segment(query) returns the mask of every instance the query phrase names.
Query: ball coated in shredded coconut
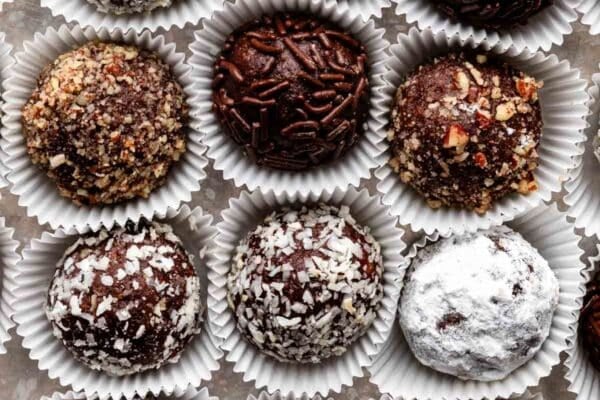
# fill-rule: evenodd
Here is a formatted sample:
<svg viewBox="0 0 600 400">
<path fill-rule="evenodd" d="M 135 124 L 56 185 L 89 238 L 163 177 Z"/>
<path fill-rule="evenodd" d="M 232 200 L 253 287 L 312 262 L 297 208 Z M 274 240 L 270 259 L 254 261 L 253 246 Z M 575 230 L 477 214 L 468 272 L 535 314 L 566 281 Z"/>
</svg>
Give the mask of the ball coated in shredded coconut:
<svg viewBox="0 0 600 400">
<path fill-rule="evenodd" d="M 554 312 L 558 304 L 559 290 L 558 280 L 546 261 L 522 236 L 503 225 L 489 230 L 442 239 L 420 250 L 413 261 L 403 289 L 400 305 L 400 323 L 406 339 L 413 353 L 421 363 L 436 370 L 466 380 L 492 381 L 502 379 L 534 356 L 548 336 Z"/>
<path fill-rule="evenodd" d="M 286 209 L 273 213 L 241 242 L 235 253 L 231 270 L 228 276 L 228 300 L 237 320 L 237 327 L 245 338 L 263 352 L 281 361 L 316 363 L 327 358 L 343 354 L 353 342 L 366 332 L 375 318 L 383 295 L 383 269 L 380 246 L 370 234 L 368 228 L 358 225 L 344 206 L 339 209 L 324 204 L 314 208 L 304 207 L 299 210 Z"/>
<path fill-rule="evenodd" d="M 48 293 L 46 311 L 55 335 L 78 360 L 94 370 L 100 370 L 111 375 L 122 376 L 159 368 L 166 363 L 177 361 L 186 345 L 200 330 L 203 307 L 200 298 L 200 282 L 189 255 L 170 226 L 154 222 L 150 223 L 144 221 L 137 225 L 130 223 L 125 227 L 81 237 L 67 250 L 59 262 Z"/>
<path fill-rule="evenodd" d="M 173 0 L 88 0 L 89 2 L 97 7 L 99 11 L 106 13 L 119 15 L 124 14 L 131 14 L 149 12 L 155 9 L 172 6 Z"/>
<path fill-rule="evenodd" d="M 41 168 L 56 183 L 60 194 L 78 204 L 89 205 L 118 203 L 137 197 L 145 198 L 164 183 L 171 168 L 185 151 L 188 108 L 182 88 L 173 75 L 168 64 L 164 63 L 158 54 L 131 46 L 99 42 L 91 42 L 60 56 L 42 71 L 35 89 L 22 111 L 22 125 L 28 153 L 33 163 Z"/>
</svg>

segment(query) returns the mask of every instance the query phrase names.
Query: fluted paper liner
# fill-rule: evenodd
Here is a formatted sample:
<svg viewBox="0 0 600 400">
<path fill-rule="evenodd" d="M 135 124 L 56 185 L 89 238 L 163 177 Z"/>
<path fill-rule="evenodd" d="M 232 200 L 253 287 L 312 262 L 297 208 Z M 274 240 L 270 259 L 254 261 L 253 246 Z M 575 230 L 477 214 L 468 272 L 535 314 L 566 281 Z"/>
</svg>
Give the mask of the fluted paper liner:
<svg viewBox="0 0 600 400">
<path fill-rule="evenodd" d="M 17 252 L 19 242 L 13 239 L 14 229 L 6 227 L 4 218 L 0 216 L 0 354 L 5 354 L 6 352 L 4 345 L 11 338 L 9 331 L 14 325 L 12 318 L 14 312 L 13 305 L 15 299 L 13 291 L 16 285 L 15 280 L 17 273 L 16 263 L 21 259 Z"/>
<path fill-rule="evenodd" d="M 590 112 L 588 119 L 588 126 L 585 132 L 587 138 L 586 142 L 580 144 L 580 154 L 576 159 L 576 166 L 569 173 L 569 180 L 565 183 L 564 188 L 567 193 L 562 200 L 568 207 L 567 214 L 575 219 L 575 226 L 584 230 L 586 236 L 600 235 L 600 178 L 597 172 L 600 168 L 600 161 L 594 153 L 594 142 L 600 139 L 600 133 L 598 125 L 600 106 L 598 101 L 600 89 L 600 74 L 593 74 L 592 79 L 592 84 L 588 90 L 590 98 L 589 102 Z"/>
<path fill-rule="evenodd" d="M 382 16 L 382 9 L 391 6 L 391 0 L 337 0 L 339 6 L 347 5 L 352 13 L 360 15 L 363 19 L 368 20 L 372 17 L 381 18 Z"/>
<path fill-rule="evenodd" d="M 90 26 L 96 29 L 105 28 L 109 30 L 118 29 L 125 31 L 132 29 L 137 32 L 147 29 L 153 32 L 160 28 L 164 28 L 167 31 L 173 27 L 182 28 L 188 24 L 195 25 L 203 18 L 209 17 L 215 11 L 222 8 L 223 0 L 174 0 L 172 5 L 168 7 L 159 7 L 149 12 L 117 15 L 101 11 L 87 0 L 41 0 L 41 6 L 49 8 L 53 16 L 64 16 L 67 22 L 76 22 L 83 26 Z"/>
<path fill-rule="evenodd" d="M 572 334 L 569 340 L 569 347 L 567 351 L 568 356 L 565 362 L 567 369 L 565 377 L 569 383 L 568 391 L 577 394 L 576 400 L 595 400 L 600 398 L 600 374 L 589 360 L 589 353 L 582 346 L 578 338 L 578 323 L 575 323 L 572 328 Z M 595 277 L 600 260 L 600 253 L 595 256 L 588 258 L 588 267 L 584 273 L 586 282 Z M 583 297 L 578 300 L 578 307 L 573 314 L 577 322 L 579 318 L 581 308 L 583 305 Z M 586 292 L 586 286 L 582 285 L 580 289 L 582 297 Z M 600 252 L 600 247 L 598 244 L 595 249 Z"/>
<path fill-rule="evenodd" d="M 450 18 L 436 8 L 435 3 L 439 0 L 393 0 L 396 4 L 396 14 L 405 16 L 408 23 L 416 23 L 421 30 L 431 29 L 435 33 L 442 32 L 449 36 L 457 35 L 462 41 L 473 40 L 480 42 L 485 41 L 491 46 L 498 46 L 503 49 L 514 47 L 518 53 L 524 50 L 535 51 L 541 49 L 548 52 L 553 44 L 561 45 L 566 35 L 572 33 L 572 23 L 576 21 L 578 17 L 575 9 L 583 0 L 554 0 L 553 4 L 543 9 L 528 19 L 527 23 L 503 30 L 495 30 L 475 27 L 466 22 L 460 22 Z"/>
<path fill-rule="evenodd" d="M 524 393 L 528 387 L 537 385 L 540 379 L 550 374 L 552 367 L 560 362 L 559 354 L 567 348 L 567 338 L 571 336 L 576 322 L 585 283 L 583 272 L 585 268 L 579 257 L 584 253 L 579 246 L 580 237 L 575 234 L 573 225 L 566 220 L 566 215 L 558 211 L 556 205 L 548 206 L 542 205 L 506 225 L 520 234 L 540 252 L 558 278 L 560 290 L 558 306 L 553 317 L 549 335 L 538 352 L 529 361 L 502 380 L 489 382 L 473 381 L 464 381 L 450 375 L 443 374 L 424 366 L 415 358 L 403 337 L 399 323 L 395 323 L 395 328 L 380 356 L 369 369 L 371 381 L 378 386 L 381 392 L 408 399 L 431 400 L 451 399 L 461 400 L 503 397 L 506 398 Z M 408 259 L 413 257 L 418 249 L 438 237 L 436 233 L 430 237 L 423 238 L 412 246 Z"/>
<path fill-rule="evenodd" d="M 159 369 L 123 377 L 111 376 L 91 369 L 76 360 L 53 334 L 52 327 L 45 314 L 44 305 L 49 285 L 55 271 L 56 264 L 64 252 L 78 237 L 74 230 L 69 233 L 57 229 L 54 233 L 44 232 L 40 239 L 36 239 L 24 250 L 22 262 L 18 264 L 19 274 L 16 280 L 16 288 L 12 291 L 17 299 L 14 306 L 18 334 L 23 337 L 23 347 L 28 349 L 30 358 L 36 361 L 40 370 L 47 370 L 51 379 L 57 378 L 62 386 L 71 386 L 76 391 L 83 391 L 90 396 L 96 394 L 102 399 L 107 397 L 132 399 L 136 394 L 143 398 L 150 393 L 157 395 L 162 391 L 166 393 L 187 389 L 189 385 L 199 387 L 201 383 L 210 379 L 213 371 L 218 370 L 222 352 L 218 349 L 219 341 L 213 334 L 205 313 L 200 333 L 186 347 L 177 363 L 167 364 Z M 207 271 L 203 257 L 205 250 L 217 231 L 211 226 L 212 216 L 203 214 L 200 207 L 190 211 L 189 206 L 183 206 L 179 211 L 169 210 L 164 217 L 159 219 L 171 225 L 190 254 L 194 255 L 194 263 L 202 283 L 203 301 L 206 306 Z"/>
<path fill-rule="evenodd" d="M 200 181 L 206 177 L 204 170 L 208 162 L 204 156 L 205 146 L 201 144 L 201 134 L 192 128 L 195 124 L 192 114 L 187 129 L 187 150 L 171 169 L 164 185 L 153 191 L 147 199 L 139 198 L 115 205 L 101 206 L 78 206 L 60 195 L 54 182 L 47 177 L 46 173 L 32 163 L 26 151 L 26 146 L 21 127 L 21 109 L 35 88 L 40 71 L 61 54 L 94 40 L 122 42 L 157 52 L 164 61 L 171 66 L 172 73 L 182 86 L 187 96 L 188 103 L 193 110 L 190 68 L 184 62 L 185 54 L 175 53 L 175 44 L 166 44 L 162 36 L 153 37 L 148 31 L 138 35 L 132 31 L 125 33 L 119 29 L 110 32 L 105 29 L 95 31 L 90 28 L 82 29 L 76 26 L 71 29 L 64 25 L 58 29 L 48 28 L 44 34 L 36 34 L 33 41 L 24 42 L 24 50 L 16 55 L 17 62 L 9 71 L 9 76 L 5 83 L 2 136 L 1 148 L 7 155 L 4 161 L 10 171 L 7 176 L 11 185 L 11 192 L 19 197 L 19 205 L 27 208 L 27 215 L 37 217 L 39 224 L 48 223 L 54 229 L 61 227 L 68 230 L 73 227 L 81 232 L 88 227 L 96 231 L 101 225 L 111 228 L 114 223 L 123 224 L 129 219 L 138 220 L 141 216 L 151 219 L 153 215 L 164 214 L 169 207 L 176 208 L 183 202 L 191 200 L 191 193 L 200 189 Z"/>
<path fill-rule="evenodd" d="M 184 391 L 178 390 L 172 395 L 179 400 L 218 400 L 218 397 L 210 396 L 208 390 L 205 388 L 198 390 L 192 387 L 191 387 Z M 87 397 L 81 392 L 77 393 L 70 391 L 64 394 L 56 392 L 50 397 L 44 396 L 40 399 L 43 400 L 95 400 L 98 398 L 96 396 L 92 397 Z"/>
<path fill-rule="evenodd" d="M 0 82 L 2 82 L 7 78 L 8 74 L 8 70 L 14 62 L 14 60 L 10 54 L 12 46 L 6 42 L 6 35 L 0 32 Z M 3 164 L 0 156 L 0 189 L 5 187 L 9 184 L 4 177 L 8 172 L 8 170 Z M 0 10 L 2 10 L 3 1 L 0 0 Z M 2 105 L 4 100 L 0 100 L 0 108 Z M 1 93 L 3 93 L 3 89 L 0 88 Z M 2 115 L 1 110 L 0 112 L 0 118 Z"/>
<path fill-rule="evenodd" d="M 600 1 L 596 0 L 583 0 L 577 9 L 582 15 L 581 19 L 581 23 L 589 26 L 589 34 L 594 35 L 600 34 Z"/>
<path fill-rule="evenodd" d="M 544 399 L 541 393 L 533 394 L 532 395 L 529 391 L 521 396 L 516 396 L 510 397 L 510 399 L 508 400 L 544 400 Z M 386 394 L 385 394 L 381 396 L 380 400 L 395 400 L 390 396 Z M 500 400 L 502 399 L 498 399 L 496 400 Z"/>
<path fill-rule="evenodd" d="M 203 29 L 196 32 L 194 42 L 189 46 L 192 53 L 189 63 L 193 68 L 194 90 L 196 94 L 192 99 L 201 122 L 199 128 L 205 135 L 204 140 L 208 147 L 208 157 L 214 160 L 214 169 L 222 171 L 225 179 L 232 179 L 237 187 L 247 186 L 249 190 L 273 191 L 277 194 L 283 193 L 307 195 L 312 191 L 316 193 L 326 190 L 331 191 L 349 185 L 358 186 L 361 179 L 371 177 L 371 170 L 381 165 L 385 160 L 381 157 L 387 147 L 384 126 L 386 122 L 382 111 L 381 84 L 380 76 L 384 70 L 383 63 L 386 57 L 388 42 L 383 39 L 384 30 L 375 28 L 373 20 L 365 23 L 360 16 L 355 15 L 346 7 L 339 7 L 335 1 L 325 0 L 238 0 L 235 4 L 226 3 L 223 10 L 215 13 L 210 20 L 205 20 Z M 368 127 L 361 138 L 341 159 L 301 172 L 284 171 L 256 165 L 244 155 L 242 149 L 221 127 L 212 109 L 212 83 L 214 63 L 228 35 L 246 22 L 266 14 L 271 14 L 279 11 L 306 12 L 333 22 L 350 33 L 366 47 L 369 60 L 370 100 Z"/>
<path fill-rule="evenodd" d="M 352 385 L 352 379 L 363 375 L 362 367 L 369 365 L 384 343 L 394 322 L 402 279 L 406 265 L 401 253 L 405 247 L 402 230 L 396 227 L 397 220 L 389 215 L 388 208 L 381 205 L 379 197 L 369 195 L 366 190 L 357 191 L 351 188 L 346 191 L 338 189 L 332 193 L 324 192 L 320 194 L 312 193 L 306 196 L 276 195 L 272 192 L 264 194 L 258 191 L 251 194 L 243 191 L 239 198 L 230 201 L 230 208 L 222 212 L 223 221 L 217 225 L 218 232 L 209 262 L 209 292 L 211 296 L 209 303 L 210 321 L 216 336 L 224 340 L 222 348 L 228 352 L 226 359 L 234 364 L 234 371 L 243 374 L 244 381 L 254 381 L 256 388 L 266 387 L 267 392 L 281 391 L 282 396 L 313 396 L 318 393 L 325 396 L 330 391 L 340 392 L 342 385 Z M 372 236 L 381 244 L 384 267 L 383 283 L 384 295 L 375 321 L 365 334 L 360 338 L 340 357 L 332 357 L 317 364 L 282 363 L 271 357 L 262 354 L 257 348 L 245 341 L 237 329 L 235 317 L 228 305 L 226 281 L 233 254 L 240 241 L 272 211 L 280 208 L 284 205 L 294 205 L 320 202 L 337 206 L 346 205 L 358 223 L 370 227 Z"/>
<path fill-rule="evenodd" d="M 247 400 L 324 400 L 324 398 L 318 395 L 311 397 L 305 394 L 298 397 L 294 396 L 291 392 L 286 395 L 283 395 L 278 391 L 270 395 L 267 391 L 262 390 L 257 397 L 251 394 L 247 396 Z M 331 400 L 331 398 L 327 398 L 326 400 Z"/>
<path fill-rule="evenodd" d="M 517 53 L 514 49 L 508 52 L 496 47 L 490 50 L 513 66 L 544 82 L 544 86 L 539 92 L 543 122 L 542 137 L 538 149 L 539 165 L 534 172 L 539 188 L 529 195 L 513 194 L 501 198 L 483 215 L 470 210 L 443 207 L 438 209 L 431 209 L 420 195 L 407 185 L 406 186 L 387 164 L 374 173 L 380 180 L 376 188 L 383 194 L 383 203 L 391 206 L 392 213 L 399 216 L 401 224 L 410 224 L 414 231 L 424 230 L 428 234 L 436 230 L 442 233 L 470 231 L 503 223 L 551 198 L 552 193 L 560 192 L 562 183 L 567 177 L 568 170 L 576 164 L 574 158 L 582 152 L 580 145 L 585 141 L 584 131 L 588 110 L 587 103 L 586 81 L 580 78 L 580 71 L 572 68 L 567 60 L 561 61 L 554 55 L 547 56 L 542 53 Z M 449 38 L 442 34 L 435 34 L 429 30 L 422 32 L 413 27 L 408 33 L 398 35 L 398 43 L 390 47 L 391 56 L 386 65 L 388 71 L 385 75 L 386 85 L 384 92 L 388 114 L 397 89 L 406 75 L 431 58 L 464 48 L 481 48 L 474 40 L 470 39 L 463 43 L 457 35 Z"/>
</svg>

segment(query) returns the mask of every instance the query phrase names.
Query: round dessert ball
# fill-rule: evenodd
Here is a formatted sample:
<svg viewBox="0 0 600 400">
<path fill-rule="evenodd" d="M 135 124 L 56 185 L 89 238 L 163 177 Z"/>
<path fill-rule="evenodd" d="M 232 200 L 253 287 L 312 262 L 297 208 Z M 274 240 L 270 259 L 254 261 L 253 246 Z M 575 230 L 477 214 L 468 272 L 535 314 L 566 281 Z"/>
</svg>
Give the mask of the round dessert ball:
<svg viewBox="0 0 600 400">
<path fill-rule="evenodd" d="M 115 14 L 119 15 L 124 14 L 142 13 L 151 11 L 156 8 L 165 7 L 169 7 L 174 2 L 171 0 L 87 0 L 97 7 L 99 11 L 106 13 Z"/>
<path fill-rule="evenodd" d="M 584 350 L 588 352 L 588 357 L 593 366 L 600 372 L 600 285 L 597 278 L 588 284 L 587 293 L 584 299 L 579 321 L 579 336 Z"/>
<path fill-rule="evenodd" d="M 453 19 L 466 22 L 477 27 L 495 29 L 507 29 L 520 24 L 525 24 L 529 18 L 544 8 L 552 4 L 552 0 L 434 0 L 435 5 L 443 12 Z"/>
<path fill-rule="evenodd" d="M 188 119 L 188 108 L 182 88 L 172 74 L 169 66 L 155 53 L 134 47 L 110 43 L 92 42 L 60 56 L 42 71 L 37 86 L 22 111 L 22 125 L 28 153 L 33 163 L 41 168 L 57 184 L 60 194 L 80 205 L 114 204 L 137 197 L 148 197 L 152 191 L 163 184 L 170 169 L 186 150 L 186 134 L 183 128 Z"/>
<path fill-rule="evenodd" d="M 375 319 L 383 294 L 383 270 L 380 246 L 370 234 L 368 228 L 358 225 L 345 206 L 340 208 L 324 205 L 312 208 L 288 209 L 273 213 L 241 242 L 235 253 L 228 277 L 228 300 L 237 320 L 237 327 L 244 337 L 264 353 L 284 362 L 317 363 L 332 356 L 342 355 L 353 342 L 365 333 Z"/>
<path fill-rule="evenodd" d="M 368 60 L 365 47 L 349 34 L 328 22 L 300 14 L 277 14 L 255 20 L 234 31 L 228 38 L 214 65 L 213 109 L 225 130 L 244 150 L 247 156 L 259 165 L 285 170 L 300 171 L 338 159 L 352 147 L 363 134 L 368 112 L 369 100 Z"/>
<path fill-rule="evenodd" d="M 537 148 L 541 139 L 542 119 L 537 89 L 543 84 L 499 60 L 483 54 L 452 53 L 420 66 L 398 89 L 392 111 L 392 124 L 389 134 L 392 149 L 391 166 L 403 182 L 409 185 L 425 198 L 429 207 L 438 208 L 442 206 L 464 208 L 483 213 L 493 206 L 494 202 L 508 194 L 516 192 L 526 194 L 538 189 L 533 173 L 538 164 Z"/>
<path fill-rule="evenodd" d="M 558 280 L 546 261 L 521 235 L 503 225 L 489 230 L 453 236 L 438 241 L 420 250 L 411 265 L 401 297 L 399 314 L 401 326 L 408 344 L 416 358 L 424 365 L 464 380 L 493 381 L 502 379 L 534 356 L 548 336 L 554 312 L 558 304 L 559 292 Z"/>
<path fill-rule="evenodd" d="M 169 225 L 143 221 L 136 225 L 130 222 L 123 228 L 116 228 L 108 232 L 104 230 L 78 239 L 65 253 L 59 262 L 48 292 L 46 311 L 55 335 L 78 360 L 93 369 L 117 376 L 122 376 L 159 368 L 166 363 L 176 362 L 187 344 L 200 330 L 203 308 L 200 297 L 200 282 L 189 255 Z"/>
</svg>

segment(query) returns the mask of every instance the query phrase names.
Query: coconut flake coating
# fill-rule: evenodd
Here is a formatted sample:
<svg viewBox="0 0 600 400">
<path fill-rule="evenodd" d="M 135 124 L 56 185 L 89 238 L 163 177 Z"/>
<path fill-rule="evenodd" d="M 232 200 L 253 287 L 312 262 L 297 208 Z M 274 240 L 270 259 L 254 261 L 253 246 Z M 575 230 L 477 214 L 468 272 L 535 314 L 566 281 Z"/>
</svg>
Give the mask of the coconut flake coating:
<svg viewBox="0 0 600 400">
<path fill-rule="evenodd" d="M 538 189 L 533 173 L 538 164 L 537 148 L 541 139 L 542 121 L 538 92 L 542 83 L 488 54 L 452 53 L 419 66 L 398 89 L 392 111 L 392 124 L 389 134 L 392 151 L 391 166 L 403 182 L 409 185 L 424 197 L 429 207 L 438 208 L 442 206 L 464 208 L 483 213 L 493 206 L 495 201 L 515 191 L 525 195 Z"/>
<path fill-rule="evenodd" d="M 87 0 L 93 5 L 97 6 L 98 10 L 102 12 L 120 15 L 121 14 L 128 14 L 148 12 L 160 7 L 169 7 L 174 2 L 171 0 Z"/>
<path fill-rule="evenodd" d="M 342 355 L 354 341 L 364 334 L 374 320 L 383 294 L 382 274 L 383 270 L 380 246 L 370 234 L 368 228 L 358 225 L 349 213 L 348 207 L 337 208 L 321 204 L 313 208 L 303 207 L 299 210 L 285 209 L 280 212 L 274 212 L 242 241 L 236 251 L 228 278 L 228 300 L 237 320 L 237 327 L 244 337 L 263 352 L 281 361 L 316 363 L 327 358 Z"/>
<path fill-rule="evenodd" d="M 57 184 L 60 194 L 79 204 L 91 205 L 116 203 L 137 197 L 148 197 L 152 191 L 163 184 L 171 167 L 184 153 L 186 146 L 186 134 L 183 128 L 187 122 L 188 108 L 182 88 L 172 74 L 169 66 L 155 53 L 135 47 L 101 42 L 91 42 L 58 57 L 41 72 L 37 86 L 22 111 L 22 125 L 28 153 L 33 163 L 39 166 Z"/>
<path fill-rule="evenodd" d="M 421 363 L 436 370 L 466 380 L 490 381 L 502 379 L 534 356 L 548 336 L 554 312 L 558 304 L 559 290 L 558 280 L 544 258 L 520 235 L 504 225 L 489 230 L 442 239 L 420 250 L 412 263 L 401 298 L 400 307 L 400 323 L 406 339 L 413 353 Z"/>
<path fill-rule="evenodd" d="M 94 370 L 100 370 L 111 375 L 122 376 L 158 368 L 168 362 L 176 362 L 187 343 L 199 332 L 203 309 L 200 298 L 200 282 L 189 255 L 169 225 L 143 221 L 136 225 L 130 222 L 124 228 L 117 228 L 79 238 L 66 252 L 59 262 L 48 292 L 46 311 L 55 335 L 78 360 Z"/>
</svg>

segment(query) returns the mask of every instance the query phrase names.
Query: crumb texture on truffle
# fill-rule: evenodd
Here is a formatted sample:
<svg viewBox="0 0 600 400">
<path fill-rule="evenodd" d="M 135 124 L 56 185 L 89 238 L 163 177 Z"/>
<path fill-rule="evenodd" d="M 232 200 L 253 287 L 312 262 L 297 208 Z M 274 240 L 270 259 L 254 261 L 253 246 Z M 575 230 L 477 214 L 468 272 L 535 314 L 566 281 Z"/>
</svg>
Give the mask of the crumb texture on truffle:
<svg viewBox="0 0 600 400">
<path fill-rule="evenodd" d="M 338 159 L 354 145 L 364 132 L 369 103 L 368 59 L 364 46 L 357 40 L 331 23 L 303 14 L 276 14 L 255 20 L 234 31 L 228 38 L 216 62 L 213 89 L 213 108 L 221 124 L 236 143 L 243 147 L 247 156 L 259 165 L 286 170 L 299 171 Z"/>
<path fill-rule="evenodd" d="M 52 325 L 54 334 L 78 360 L 94 370 L 100 370 L 111 375 L 122 376 L 158 368 L 168 362 L 177 362 L 186 344 L 200 331 L 203 308 L 200 297 L 200 282 L 190 257 L 169 225 L 143 221 L 136 225 L 129 222 L 125 228 L 115 228 L 109 232 L 105 230 L 80 238 L 68 248 L 59 262 L 47 296 L 46 314 Z"/>
<path fill-rule="evenodd" d="M 437 8 L 452 18 L 469 23 L 477 27 L 496 29 L 509 29 L 517 25 L 527 23 L 528 19 L 541 10 L 551 5 L 554 0 L 433 0 Z"/>
<path fill-rule="evenodd" d="M 174 0 L 89 0 L 87 1 L 96 6 L 100 12 L 118 15 L 127 14 L 135 14 L 149 12 L 158 8 L 170 7 Z"/>
<path fill-rule="evenodd" d="M 502 379 L 534 356 L 548 336 L 554 312 L 558 304 L 559 292 L 558 280 L 546 261 L 521 235 L 504 226 L 489 230 L 442 239 L 420 250 L 411 265 L 401 297 L 399 314 L 401 327 L 412 352 L 421 363 L 438 371 L 466 380 L 492 381 Z"/>
<path fill-rule="evenodd" d="M 232 267 L 228 277 L 228 300 L 237 320 L 237 327 L 246 339 L 265 353 L 281 361 L 316 363 L 329 357 L 342 355 L 355 340 L 365 333 L 375 319 L 383 293 L 382 275 L 383 269 L 380 246 L 370 234 L 368 228 L 358 225 L 345 206 L 338 208 L 321 204 L 315 208 L 287 209 L 273 213 L 241 242 L 234 255 Z"/>
<path fill-rule="evenodd" d="M 526 194 L 538 190 L 533 172 L 538 164 L 539 156 L 537 152 L 542 132 L 542 119 L 538 93 L 542 83 L 490 55 L 480 54 L 451 53 L 420 66 L 398 89 L 392 111 L 392 124 L 387 138 L 391 141 L 392 155 L 389 164 L 402 180 L 424 197 L 431 208 L 438 208 L 444 206 L 464 208 L 484 214 L 498 199 L 515 192 Z"/>
<path fill-rule="evenodd" d="M 91 42 L 58 57 L 41 72 L 37 86 L 22 111 L 22 124 L 28 153 L 33 163 L 39 166 L 57 184 L 60 194 L 81 205 L 113 204 L 137 197 L 148 197 L 152 191 L 163 184 L 171 167 L 184 153 L 186 146 L 186 134 L 183 128 L 187 122 L 188 108 L 182 88 L 171 73 L 169 65 L 164 63 L 156 53 L 130 46 L 99 42 Z"/>
</svg>

